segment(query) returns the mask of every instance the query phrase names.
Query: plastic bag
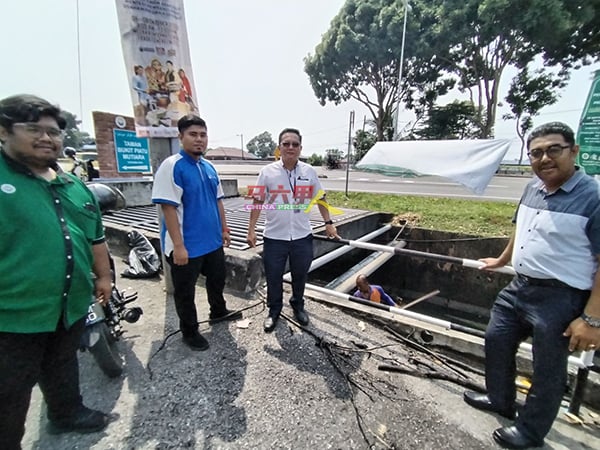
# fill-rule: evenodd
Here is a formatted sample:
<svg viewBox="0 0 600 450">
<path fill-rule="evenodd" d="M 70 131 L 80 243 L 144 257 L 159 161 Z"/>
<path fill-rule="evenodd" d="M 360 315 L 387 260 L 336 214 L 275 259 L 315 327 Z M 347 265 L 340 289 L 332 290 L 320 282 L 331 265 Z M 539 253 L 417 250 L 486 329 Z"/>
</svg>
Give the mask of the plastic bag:
<svg viewBox="0 0 600 450">
<path fill-rule="evenodd" d="M 128 239 L 128 243 L 131 249 L 127 260 L 129 267 L 121 273 L 121 277 L 132 278 L 148 278 L 157 276 L 161 266 L 161 261 L 159 256 L 149 240 L 142 234 L 136 230 L 132 230 L 127 235 Z"/>
</svg>

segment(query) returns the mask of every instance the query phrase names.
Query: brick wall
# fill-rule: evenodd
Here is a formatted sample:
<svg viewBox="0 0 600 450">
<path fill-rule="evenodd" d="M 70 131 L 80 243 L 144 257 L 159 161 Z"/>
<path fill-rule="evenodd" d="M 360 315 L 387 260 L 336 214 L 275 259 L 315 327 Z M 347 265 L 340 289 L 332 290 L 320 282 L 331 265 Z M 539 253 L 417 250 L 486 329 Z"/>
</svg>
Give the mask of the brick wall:
<svg viewBox="0 0 600 450">
<path fill-rule="evenodd" d="M 101 178 L 137 178 L 141 176 L 141 173 L 118 173 L 117 166 L 114 142 L 113 129 L 118 128 L 115 122 L 115 118 L 119 116 L 114 114 L 95 111 L 92 113 L 94 123 L 98 160 L 99 170 Z M 120 116 L 124 118 L 126 122 L 126 126 L 121 129 L 135 131 L 134 121 L 133 117 Z"/>
</svg>

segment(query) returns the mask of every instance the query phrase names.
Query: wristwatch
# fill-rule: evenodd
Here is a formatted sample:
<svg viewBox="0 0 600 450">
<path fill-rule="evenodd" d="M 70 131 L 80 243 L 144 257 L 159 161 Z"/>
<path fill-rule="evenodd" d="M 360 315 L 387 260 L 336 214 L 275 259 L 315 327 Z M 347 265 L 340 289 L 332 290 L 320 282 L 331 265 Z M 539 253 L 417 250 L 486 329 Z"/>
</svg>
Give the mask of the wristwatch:
<svg viewBox="0 0 600 450">
<path fill-rule="evenodd" d="M 332 220 L 328 220 L 324 222 L 326 226 L 327 225 L 333 225 L 333 221 Z"/>
<path fill-rule="evenodd" d="M 596 328 L 600 328 L 600 318 L 592 317 L 584 313 L 582 313 L 580 317 L 583 320 L 591 327 Z"/>
</svg>

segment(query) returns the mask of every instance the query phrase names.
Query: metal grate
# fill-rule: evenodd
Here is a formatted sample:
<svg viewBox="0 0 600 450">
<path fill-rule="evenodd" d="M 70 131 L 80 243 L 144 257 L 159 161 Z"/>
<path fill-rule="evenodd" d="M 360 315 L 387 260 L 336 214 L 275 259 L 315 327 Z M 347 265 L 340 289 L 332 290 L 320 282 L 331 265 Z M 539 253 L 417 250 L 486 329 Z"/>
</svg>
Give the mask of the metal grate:
<svg viewBox="0 0 600 450">
<path fill-rule="evenodd" d="M 127 208 L 104 215 L 103 220 L 106 226 L 113 224 L 148 232 L 159 233 L 158 211 L 156 205 L 149 205 Z M 228 225 L 231 230 L 231 243 L 230 247 L 239 250 L 245 250 L 250 247 L 246 242 L 246 237 L 250 213 L 245 207 L 251 201 L 240 197 L 223 199 Z M 363 210 L 341 209 L 344 214 L 332 216 L 332 220 L 337 223 L 369 213 Z M 313 230 L 324 226 L 317 206 L 310 211 L 310 219 Z M 257 245 L 262 245 L 263 241 L 264 219 L 264 214 L 261 214 L 257 224 Z"/>
</svg>

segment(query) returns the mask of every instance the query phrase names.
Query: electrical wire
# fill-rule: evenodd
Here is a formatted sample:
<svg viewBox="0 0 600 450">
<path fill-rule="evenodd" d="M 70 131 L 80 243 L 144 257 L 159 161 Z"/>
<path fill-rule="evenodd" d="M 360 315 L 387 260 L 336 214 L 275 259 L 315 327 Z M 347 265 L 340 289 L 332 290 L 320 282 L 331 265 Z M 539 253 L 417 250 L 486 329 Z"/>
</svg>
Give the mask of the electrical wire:
<svg viewBox="0 0 600 450">
<path fill-rule="evenodd" d="M 179 329 L 168 334 L 164 339 L 161 344 L 158 348 L 150 357 L 146 366 L 146 371 L 147 369 L 149 375 L 149 379 L 152 380 L 153 376 L 152 370 L 150 366 L 153 358 L 161 351 L 165 348 L 168 340 L 172 337 L 176 335 L 182 331 Z M 263 309 L 254 315 L 249 317 L 253 317 L 263 312 L 264 310 L 265 302 L 261 300 L 261 301 L 240 309 L 232 310 L 229 314 L 218 320 L 218 322 L 222 322 L 232 315 L 241 312 L 251 309 L 260 305 L 263 305 Z M 210 319 L 206 320 L 197 322 L 198 326 L 202 324 L 211 323 L 217 323 L 217 321 L 212 321 Z"/>
</svg>

